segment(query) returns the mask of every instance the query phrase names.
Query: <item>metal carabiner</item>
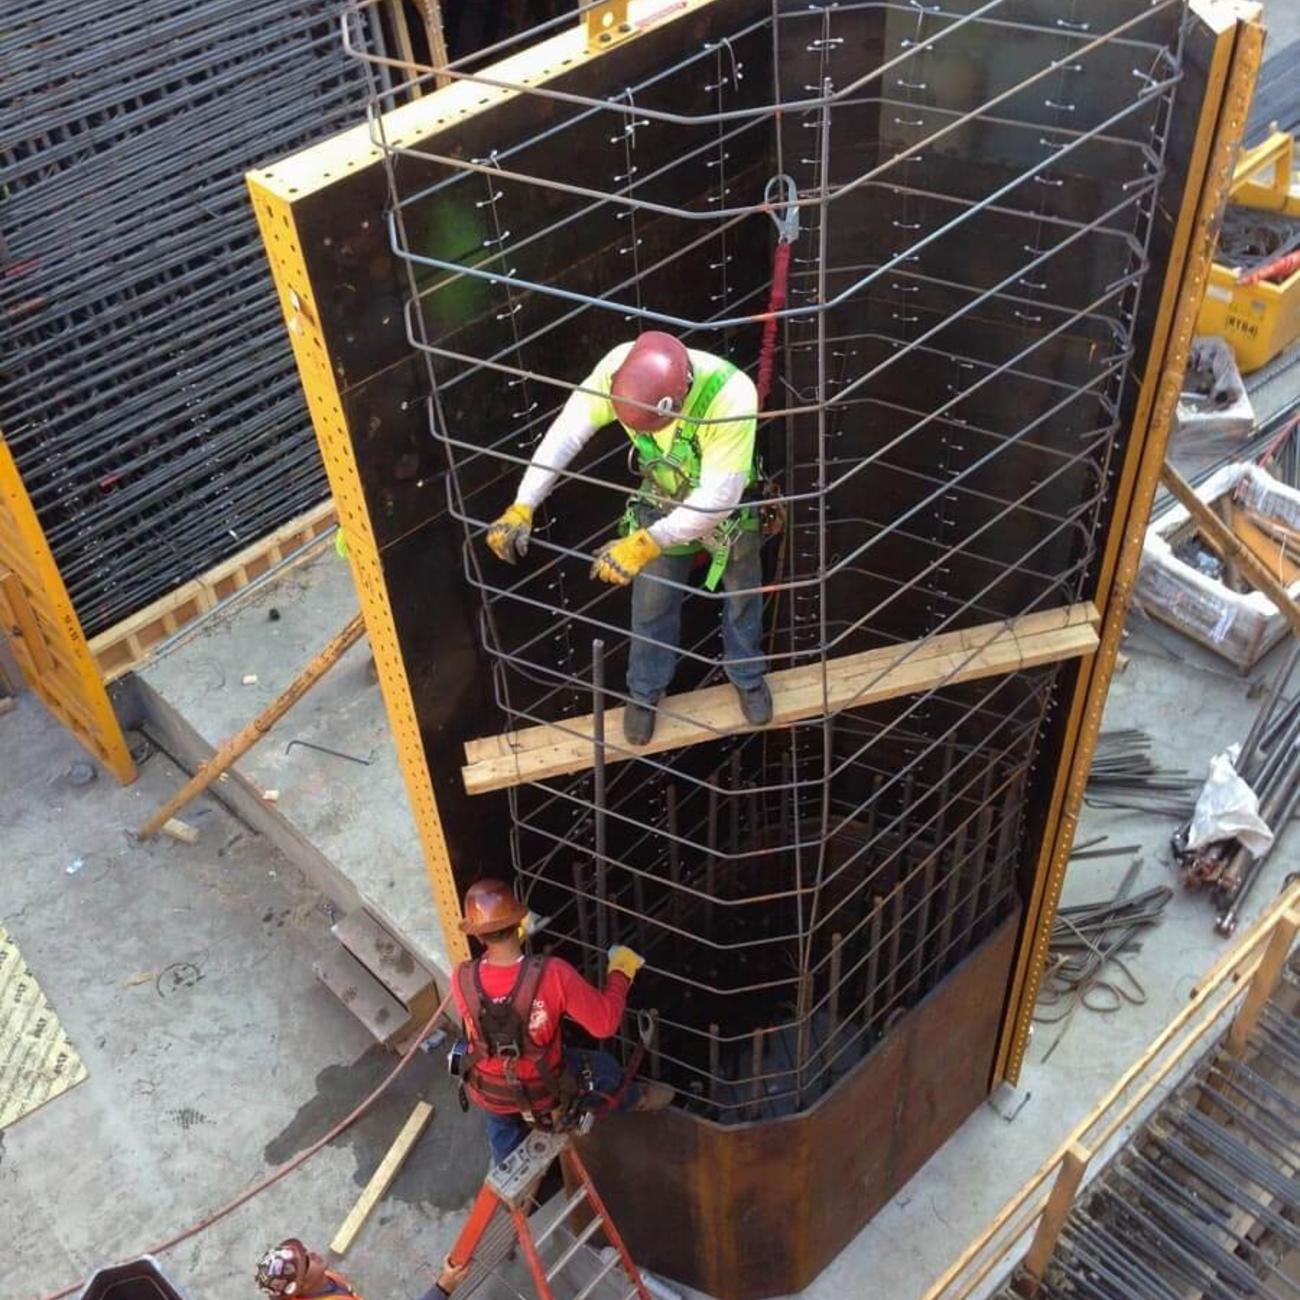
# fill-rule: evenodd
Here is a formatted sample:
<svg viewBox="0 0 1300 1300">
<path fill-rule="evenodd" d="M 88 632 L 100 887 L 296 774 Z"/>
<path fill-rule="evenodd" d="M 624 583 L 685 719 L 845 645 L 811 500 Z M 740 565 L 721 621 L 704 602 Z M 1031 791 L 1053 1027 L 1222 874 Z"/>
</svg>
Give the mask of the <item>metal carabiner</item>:
<svg viewBox="0 0 1300 1300">
<path fill-rule="evenodd" d="M 791 244 L 797 239 L 799 232 L 799 213 L 797 184 L 790 175 L 782 173 L 769 179 L 764 192 L 764 204 L 770 209 L 775 209 L 780 201 L 784 208 L 783 212 L 769 209 L 769 214 L 777 227 L 780 243 Z"/>
</svg>

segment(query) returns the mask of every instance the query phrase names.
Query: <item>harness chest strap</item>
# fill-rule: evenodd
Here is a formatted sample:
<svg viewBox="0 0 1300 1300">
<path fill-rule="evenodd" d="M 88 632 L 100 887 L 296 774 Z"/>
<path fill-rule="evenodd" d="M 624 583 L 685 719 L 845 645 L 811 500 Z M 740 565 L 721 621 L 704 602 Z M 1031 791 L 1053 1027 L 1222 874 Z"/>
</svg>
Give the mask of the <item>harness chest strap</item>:
<svg viewBox="0 0 1300 1300">
<path fill-rule="evenodd" d="M 624 427 L 636 449 L 643 475 L 674 499 L 699 486 L 702 460 L 697 422 L 705 419 L 715 399 L 738 370 L 733 363 L 722 361 L 708 376 L 677 423 L 670 447 L 665 451 L 651 434 Z M 711 562 L 704 582 L 705 590 L 715 591 L 725 571 L 736 534 L 742 531 L 758 531 L 760 524 L 759 512 L 746 504 L 716 527 L 713 536 L 663 548 L 668 555 L 694 554 L 703 549 L 709 553 Z M 644 495 L 629 502 L 620 531 L 626 536 L 640 527 L 638 507 L 649 499 Z M 756 463 L 751 459 L 746 486 L 752 486 L 758 478 Z M 660 479 L 659 473 L 666 470 L 670 480 Z"/>
</svg>

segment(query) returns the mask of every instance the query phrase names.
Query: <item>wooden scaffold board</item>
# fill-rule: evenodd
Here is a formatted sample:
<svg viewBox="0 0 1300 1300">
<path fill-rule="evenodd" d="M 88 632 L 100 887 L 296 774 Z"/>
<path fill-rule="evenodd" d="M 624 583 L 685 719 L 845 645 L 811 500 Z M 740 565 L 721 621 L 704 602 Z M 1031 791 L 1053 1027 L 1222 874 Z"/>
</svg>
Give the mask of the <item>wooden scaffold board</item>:
<svg viewBox="0 0 1300 1300">
<path fill-rule="evenodd" d="M 882 647 L 828 661 L 825 683 L 820 662 L 768 674 L 774 705 L 773 728 L 852 708 L 859 708 L 902 696 L 1089 655 L 1097 648 L 1098 613 L 1092 603 L 1084 602 L 1003 622 L 983 624 L 902 644 Z M 467 793 L 474 795 L 589 769 L 594 761 L 592 716 L 586 716 L 467 742 L 462 775 Z M 726 684 L 663 698 L 654 736 L 647 745 L 633 748 L 621 743 L 623 709 L 608 710 L 605 717 L 607 763 L 658 753 L 753 729 L 744 721 L 734 689 Z"/>
</svg>

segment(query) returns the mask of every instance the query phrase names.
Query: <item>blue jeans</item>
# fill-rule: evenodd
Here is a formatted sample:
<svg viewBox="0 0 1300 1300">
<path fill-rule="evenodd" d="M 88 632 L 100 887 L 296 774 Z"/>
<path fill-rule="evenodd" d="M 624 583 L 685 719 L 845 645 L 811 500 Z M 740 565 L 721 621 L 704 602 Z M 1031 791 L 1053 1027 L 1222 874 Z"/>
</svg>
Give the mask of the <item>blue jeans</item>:
<svg viewBox="0 0 1300 1300">
<path fill-rule="evenodd" d="M 628 692 L 633 700 L 652 705 L 665 693 L 673 677 L 677 663 L 684 589 L 696 559 L 695 554 L 664 555 L 647 564 L 634 580 L 632 595 L 632 632 L 627 679 Z M 766 670 L 762 651 L 761 534 L 757 529 L 739 532 L 721 581 L 727 593 L 746 591 L 743 595 L 729 594 L 722 603 L 722 635 L 725 673 L 734 685 L 743 692 L 757 687 Z M 663 579 L 683 586 L 668 586 Z"/>
<path fill-rule="evenodd" d="M 622 1081 L 623 1067 L 610 1053 L 598 1050 L 590 1051 L 566 1049 L 564 1055 L 569 1069 L 580 1078 L 584 1066 L 591 1071 L 595 1090 L 608 1095 L 614 1093 Z M 501 1163 L 528 1134 L 530 1127 L 520 1114 L 500 1114 L 483 1111 L 493 1164 Z M 628 1110 L 639 1098 L 642 1092 L 639 1084 L 632 1082 L 616 1105 L 616 1111 Z"/>
</svg>

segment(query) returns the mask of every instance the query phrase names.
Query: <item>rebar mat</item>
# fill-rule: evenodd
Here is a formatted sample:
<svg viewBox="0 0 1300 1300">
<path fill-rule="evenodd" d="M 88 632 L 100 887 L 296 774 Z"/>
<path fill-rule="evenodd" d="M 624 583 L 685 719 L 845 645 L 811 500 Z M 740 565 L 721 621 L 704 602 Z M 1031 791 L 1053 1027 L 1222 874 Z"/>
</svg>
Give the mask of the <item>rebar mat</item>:
<svg viewBox="0 0 1300 1300">
<path fill-rule="evenodd" d="M 1159 1108 L 1080 1197 L 1069 1215 L 1037 1296 L 1046 1300 L 1169 1300 L 1194 1294 L 1219 1300 L 1293 1300 L 1300 1286 L 1300 1037 L 1300 987 L 1293 961 L 1239 1058 L 1217 1049 Z M 1018 1300 L 1015 1278 L 999 1293 L 1003 1300 Z"/>
<path fill-rule="evenodd" d="M 165 0 L 159 4 L 100 0 L 64 9 L 38 0 L 17 0 L 6 6 L 4 95 L 0 103 L 0 190 L 5 198 L 0 258 L 0 429 L 10 444 L 86 633 L 103 630 L 324 498 L 324 475 L 242 179 L 246 169 L 324 137 L 354 120 L 362 99 L 362 72 L 338 49 L 336 0 Z"/>
</svg>

